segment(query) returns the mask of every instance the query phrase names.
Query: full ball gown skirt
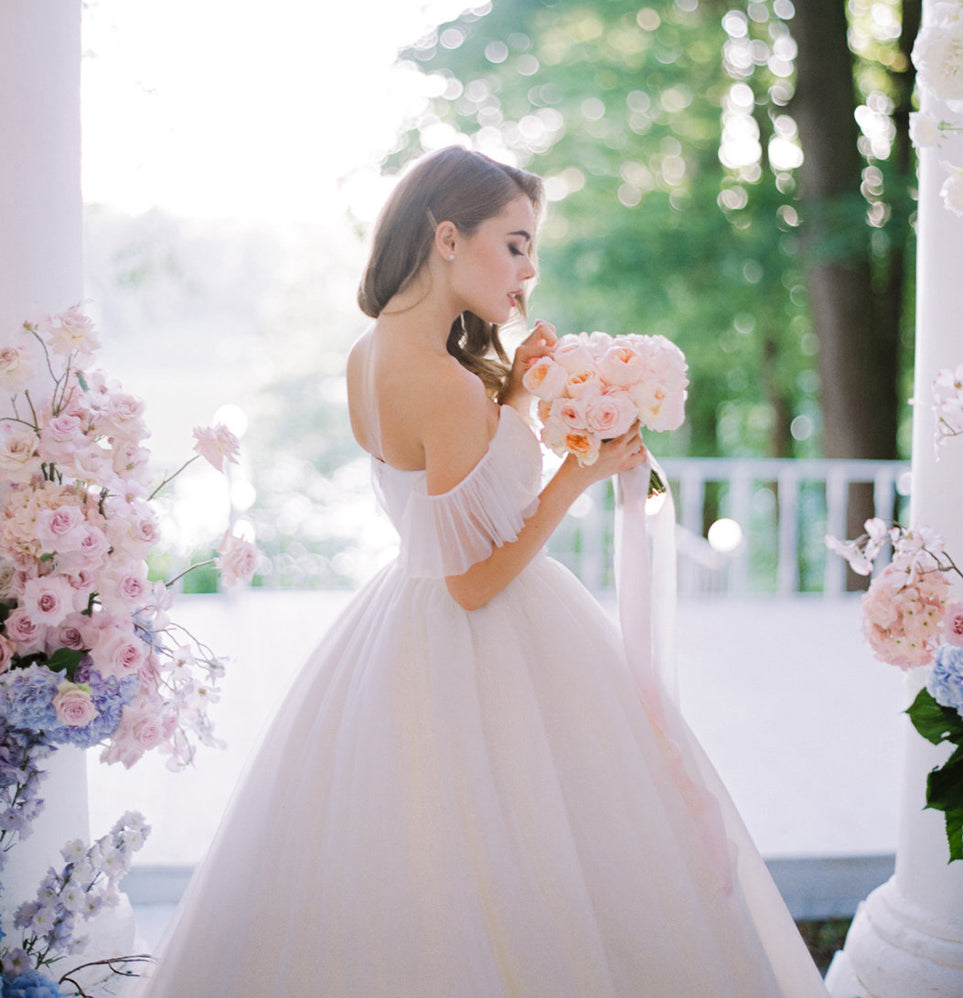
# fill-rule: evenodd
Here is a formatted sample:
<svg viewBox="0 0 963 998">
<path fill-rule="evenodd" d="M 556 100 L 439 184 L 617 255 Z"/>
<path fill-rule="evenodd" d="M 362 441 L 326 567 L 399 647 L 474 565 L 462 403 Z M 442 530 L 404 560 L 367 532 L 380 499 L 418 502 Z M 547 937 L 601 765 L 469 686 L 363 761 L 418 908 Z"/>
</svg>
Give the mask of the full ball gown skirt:
<svg viewBox="0 0 963 998">
<path fill-rule="evenodd" d="M 145 991 L 151 998 L 337 996 L 348 998 L 600 998 L 605 995 L 656 998 L 826 998 L 824 986 L 777 891 L 718 779 L 671 702 L 663 705 L 658 729 L 629 676 L 619 630 L 571 572 L 542 554 L 485 607 L 468 613 L 452 600 L 443 581 L 515 535 L 537 502 L 541 462 L 539 442 L 515 411 L 505 406 L 487 454 L 465 480 L 444 496 L 427 496 L 424 475 L 373 462 L 375 484 L 401 538 L 400 555 L 361 590 L 303 668 L 247 770 L 206 859 L 196 871 Z M 661 730 L 667 730 L 688 774 L 720 803 L 732 868 L 725 871 L 685 796 Z"/>
</svg>

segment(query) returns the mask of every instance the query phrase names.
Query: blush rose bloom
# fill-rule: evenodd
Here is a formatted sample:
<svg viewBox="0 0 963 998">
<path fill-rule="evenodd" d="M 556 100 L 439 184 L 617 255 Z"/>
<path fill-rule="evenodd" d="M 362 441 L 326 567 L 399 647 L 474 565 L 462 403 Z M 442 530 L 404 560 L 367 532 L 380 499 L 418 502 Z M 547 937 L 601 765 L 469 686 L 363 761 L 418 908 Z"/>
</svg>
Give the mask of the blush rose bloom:
<svg viewBox="0 0 963 998">
<path fill-rule="evenodd" d="M 256 547 L 248 541 L 228 533 L 223 540 L 215 564 L 220 572 L 223 584 L 228 587 L 249 582 L 253 576 L 257 567 L 258 556 Z"/>
<path fill-rule="evenodd" d="M 112 676 L 121 678 L 139 673 L 148 655 L 148 649 L 144 642 L 134 633 L 133 629 L 118 622 L 111 622 L 100 628 L 93 636 L 90 652 L 96 669 L 105 678 Z"/>
<path fill-rule="evenodd" d="M 588 429 L 604 439 L 611 439 L 627 432 L 637 418 L 637 409 L 628 394 L 623 392 L 612 392 L 599 395 L 589 400 L 585 409 Z"/>
<path fill-rule="evenodd" d="M 41 472 L 41 461 L 37 451 L 37 436 L 33 430 L 6 426 L 0 436 L 0 476 L 11 482 L 28 482 L 34 474 Z"/>
<path fill-rule="evenodd" d="M 616 345 L 609 348 L 599 361 L 598 368 L 602 380 L 609 384 L 623 387 L 635 384 L 641 380 L 646 372 L 645 360 L 638 351 L 627 345 Z"/>
<path fill-rule="evenodd" d="M 76 593 L 68 579 L 60 575 L 31 578 L 23 587 L 23 606 L 33 621 L 46 627 L 55 627 L 66 617 L 76 609 L 74 604 Z"/>
<path fill-rule="evenodd" d="M 223 424 L 217 424 L 211 428 L 195 427 L 193 431 L 195 442 L 194 450 L 212 465 L 217 471 L 223 471 L 227 462 L 238 462 L 239 442 L 236 436 Z"/>
<path fill-rule="evenodd" d="M 563 367 L 569 374 L 576 373 L 595 367 L 596 361 L 593 350 L 589 346 L 588 339 L 584 334 L 578 335 L 568 334 L 558 340 L 553 350 L 552 356 L 556 363 Z"/>
<path fill-rule="evenodd" d="M 65 681 L 59 684 L 58 693 L 54 696 L 52 704 L 56 711 L 58 720 L 63 724 L 72 727 L 85 727 L 99 715 L 92 701 L 89 687 Z"/>
<path fill-rule="evenodd" d="M 0 389 L 6 394 L 16 394 L 29 386 L 37 371 L 33 352 L 30 344 L 21 334 L 19 338 L 22 342 L 0 346 Z"/>
<path fill-rule="evenodd" d="M 92 320 L 81 311 L 81 307 L 79 303 L 60 313 L 52 316 L 46 321 L 47 339 L 48 344 L 55 353 L 65 356 L 75 351 L 81 360 L 87 360 L 100 346 Z"/>
<path fill-rule="evenodd" d="M 567 373 L 565 369 L 548 355 L 536 359 L 523 375 L 522 381 L 524 388 L 537 398 L 551 400 L 561 395 L 564 391 L 567 378 Z"/>
</svg>

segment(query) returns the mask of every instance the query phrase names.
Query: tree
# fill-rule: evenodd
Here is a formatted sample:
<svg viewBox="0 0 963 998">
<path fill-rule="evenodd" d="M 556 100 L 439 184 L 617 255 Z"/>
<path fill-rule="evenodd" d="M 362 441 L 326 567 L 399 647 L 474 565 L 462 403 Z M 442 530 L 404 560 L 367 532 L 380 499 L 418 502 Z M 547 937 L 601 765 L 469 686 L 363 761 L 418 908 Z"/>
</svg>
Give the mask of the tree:
<svg viewBox="0 0 963 998">
<path fill-rule="evenodd" d="M 395 163 L 436 141 L 446 122 L 472 137 L 479 148 L 506 152 L 547 176 L 554 201 L 547 228 L 539 302 L 553 302 L 562 327 L 665 332 L 687 352 L 692 372 L 691 439 L 658 442 L 663 453 L 682 445 L 691 453 L 812 454 L 821 427 L 825 451 L 836 456 L 896 456 L 898 340 L 906 325 L 904 303 L 909 236 L 906 121 L 912 84 L 905 52 L 912 25 L 894 39 L 889 14 L 898 26 L 898 5 L 851 3 L 855 55 L 848 47 L 843 7 L 826 0 L 794 8 L 787 0 L 749 0 L 742 6 L 694 0 L 654 0 L 642 9 L 623 0 L 505 0 L 451 21 L 406 54 L 439 84 L 431 112 L 406 135 Z M 826 143 L 812 125 L 816 108 L 832 106 L 835 129 Z M 895 135 L 888 143 L 873 140 L 872 128 Z M 832 46 L 813 26 L 823 16 Z"/>
</svg>

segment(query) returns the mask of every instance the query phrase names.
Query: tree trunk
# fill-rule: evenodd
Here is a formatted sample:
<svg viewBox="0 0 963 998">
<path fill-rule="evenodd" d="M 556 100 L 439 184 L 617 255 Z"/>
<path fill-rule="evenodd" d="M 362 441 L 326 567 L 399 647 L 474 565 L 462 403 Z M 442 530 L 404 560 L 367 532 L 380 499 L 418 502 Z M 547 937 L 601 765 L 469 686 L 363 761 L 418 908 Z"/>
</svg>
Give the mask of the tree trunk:
<svg viewBox="0 0 963 998">
<path fill-rule="evenodd" d="M 792 109 L 798 125 L 804 158 L 800 173 L 807 274 L 814 327 L 819 340 L 824 426 L 824 451 L 827 457 L 888 459 L 896 457 L 898 337 L 899 319 L 889 308 L 878 310 L 870 250 L 869 227 L 858 209 L 864 164 L 858 148 L 859 131 L 854 115 L 856 106 L 852 58 L 848 45 L 845 5 L 836 0 L 810 0 L 796 5 L 792 26 L 797 46 L 797 90 Z"/>
</svg>

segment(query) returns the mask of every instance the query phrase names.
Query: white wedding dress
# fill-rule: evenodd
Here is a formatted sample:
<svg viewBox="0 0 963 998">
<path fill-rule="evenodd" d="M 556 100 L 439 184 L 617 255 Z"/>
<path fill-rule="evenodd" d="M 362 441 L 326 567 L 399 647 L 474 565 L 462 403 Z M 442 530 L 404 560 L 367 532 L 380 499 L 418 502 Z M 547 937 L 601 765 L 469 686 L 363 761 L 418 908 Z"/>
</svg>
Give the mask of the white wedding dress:
<svg viewBox="0 0 963 998">
<path fill-rule="evenodd" d="M 305 665 L 246 774 L 210 852 L 192 881 L 145 993 L 152 997 L 323 998 L 604 998 L 825 998 L 827 992 L 774 885 L 722 787 L 672 703 L 643 705 L 627 666 L 619 629 L 569 571 L 542 553 L 488 605 L 469 613 L 452 601 L 444 581 L 516 534 L 537 501 L 541 470 L 540 445 L 519 414 L 505 406 L 486 455 L 461 483 L 443 496 L 427 496 L 424 472 L 402 471 L 374 461 L 375 486 L 401 537 L 400 555 L 359 593 Z"/>
</svg>

